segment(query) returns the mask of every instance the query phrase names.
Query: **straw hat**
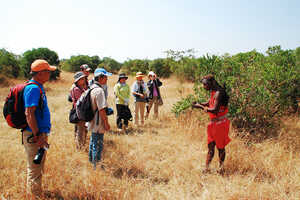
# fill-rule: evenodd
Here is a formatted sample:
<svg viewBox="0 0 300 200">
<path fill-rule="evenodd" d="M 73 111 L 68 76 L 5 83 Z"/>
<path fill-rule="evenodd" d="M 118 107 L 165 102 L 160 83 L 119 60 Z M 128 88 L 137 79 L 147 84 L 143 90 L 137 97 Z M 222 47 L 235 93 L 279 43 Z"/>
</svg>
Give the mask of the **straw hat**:
<svg viewBox="0 0 300 200">
<path fill-rule="evenodd" d="M 136 78 L 140 77 L 144 77 L 145 75 L 141 72 L 137 72 L 136 74 Z"/>
</svg>

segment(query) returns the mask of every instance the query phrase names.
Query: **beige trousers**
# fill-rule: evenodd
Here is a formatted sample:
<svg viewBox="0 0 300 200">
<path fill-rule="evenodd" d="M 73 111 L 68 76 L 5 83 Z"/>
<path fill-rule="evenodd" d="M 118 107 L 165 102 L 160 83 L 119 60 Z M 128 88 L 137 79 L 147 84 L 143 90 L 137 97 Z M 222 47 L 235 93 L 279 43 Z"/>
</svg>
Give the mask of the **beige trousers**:
<svg viewBox="0 0 300 200">
<path fill-rule="evenodd" d="M 156 96 L 154 96 L 153 99 L 149 99 L 148 108 L 149 110 L 150 111 L 146 113 L 146 118 L 148 118 L 152 107 L 154 104 L 154 118 L 157 119 L 158 117 L 158 106 L 159 108 L 158 101 L 158 97 Z"/>
<path fill-rule="evenodd" d="M 76 145 L 77 149 L 80 149 L 84 147 L 86 143 L 87 131 L 87 127 L 86 129 L 85 122 L 83 121 L 81 121 L 76 124 L 75 125 L 75 137 Z"/>
<path fill-rule="evenodd" d="M 27 194 L 33 195 L 34 196 L 38 196 L 38 197 L 42 195 L 42 175 L 44 167 L 46 156 L 46 151 L 40 164 L 37 164 L 33 163 L 33 160 L 38 151 L 39 147 L 38 147 L 37 143 L 28 143 L 27 138 L 32 135 L 32 133 L 28 131 L 23 131 L 23 140 L 24 144 L 25 152 L 27 155 Z M 45 137 L 47 142 L 47 137 L 45 133 L 42 133 L 42 137 Z"/>
<path fill-rule="evenodd" d="M 139 118 L 140 120 L 141 125 L 145 124 L 144 123 L 144 118 L 145 106 L 145 102 L 135 102 L 135 124 L 138 125 L 139 123 Z"/>
</svg>

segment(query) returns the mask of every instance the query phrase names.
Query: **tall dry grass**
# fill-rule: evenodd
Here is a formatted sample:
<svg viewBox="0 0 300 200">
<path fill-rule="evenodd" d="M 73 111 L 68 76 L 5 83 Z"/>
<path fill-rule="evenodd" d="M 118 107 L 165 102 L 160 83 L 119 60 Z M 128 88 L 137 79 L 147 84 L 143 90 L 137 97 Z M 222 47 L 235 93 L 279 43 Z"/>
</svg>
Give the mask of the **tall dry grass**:
<svg viewBox="0 0 300 200">
<path fill-rule="evenodd" d="M 53 127 L 49 141 L 51 146 L 48 152 L 43 181 L 43 187 L 48 199 L 207 199 L 300 199 L 300 122 L 298 117 L 290 117 L 285 119 L 285 124 L 278 137 L 258 143 L 237 138 L 235 130 L 231 130 L 230 136 L 234 140 L 226 147 L 227 155 L 225 163 L 226 173 L 222 176 L 217 174 L 215 170 L 208 174 L 202 174 L 207 151 L 206 130 L 207 116 L 199 111 L 193 111 L 176 119 L 170 111 L 172 106 L 180 97 L 192 92 L 192 84 L 178 82 L 174 77 L 163 81 L 164 85 L 161 90 L 164 98 L 164 106 L 160 108 L 160 118 L 146 121 L 145 127 L 138 129 L 132 126 L 130 133 L 121 135 L 116 134 L 115 116 L 110 116 L 109 119 L 112 129 L 111 133 L 105 134 L 104 142 L 103 163 L 105 169 L 98 168 L 94 171 L 88 160 L 88 139 L 85 151 L 77 151 L 75 147 L 73 125 L 68 122 L 68 113 L 71 106 L 67 101 L 67 94 L 72 82 L 73 74 L 63 72 L 60 81 L 45 84 L 47 92 Z M 2 117 L 0 124 L 0 142 L 0 198 L 11 199 L 24 199 L 26 182 L 26 162 L 24 149 L 21 143 L 21 133 L 7 126 Z M 114 75 L 109 81 L 109 104 L 114 106 L 114 99 L 112 89 L 118 77 Z M 2 111 L 4 98 L 8 91 L 8 87 L 0 88 L 1 103 L 0 107 Z M 217 154 L 211 165 L 212 169 L 216 169 L 218 165 L 218 159 Z M 128 83 L 133 84 L 133 78 L 129 78 Z"/>
</svg>

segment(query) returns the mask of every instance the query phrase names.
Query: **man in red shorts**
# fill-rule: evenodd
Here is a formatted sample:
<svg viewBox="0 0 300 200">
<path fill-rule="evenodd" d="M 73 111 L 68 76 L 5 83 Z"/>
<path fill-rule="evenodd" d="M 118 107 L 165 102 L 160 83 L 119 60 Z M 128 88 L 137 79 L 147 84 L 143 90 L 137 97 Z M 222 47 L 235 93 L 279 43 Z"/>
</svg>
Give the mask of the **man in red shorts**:
<svg viewBox="0 0 300 200">
<path fill-rule="evenodd" d="M 211 120 L 207 127 L 208 154 L 207 155 L 205 172 L 209 172 L 209 166 L 214 156 L 215 146 L 217 147 L 219 154 L 219 167 L 220 167 L 218 172 L 222 174 L 224 173 L 224 162 L 226 153 L 225 152 L 225 147 L 231 140 L 228 135 L 229 131 L 230 123 L 229 119 L 227 117 L 228 109 L 227 105 L 228 105 L 229 98 L 224 88 L 219 85 L 215 79 L 213 75 L 207 75 L 202 78 L 202 83 L 204 88 L 208 91 L 210 91 L 210 98 L 208 102 L 202 103 L 193 102 L 192 108 L 198 108 L 202 109 L 209 114 L 210 120 Z"/>
</svg>

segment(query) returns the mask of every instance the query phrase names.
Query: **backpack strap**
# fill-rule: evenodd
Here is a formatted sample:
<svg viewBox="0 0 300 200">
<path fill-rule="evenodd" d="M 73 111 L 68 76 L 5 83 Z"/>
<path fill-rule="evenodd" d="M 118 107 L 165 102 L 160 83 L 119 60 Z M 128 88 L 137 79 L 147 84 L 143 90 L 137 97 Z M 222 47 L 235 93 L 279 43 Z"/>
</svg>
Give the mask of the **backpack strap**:
<svg viewBox="0 0 300 200">
<path fill-rule="evenodd" d="M 43 99 L 42 98 L 43 92 L 41 88 L 36 82 L 32 81 L 31 82 L 29 81 L 27 82 L 25 87 L 31 84 L 34 84 L 38 86 L 40 90 L 40 96 L 38 108 L 39 106 L 40 110 L 42 110 L 43 106 Z M 42 116 L 41 116 L 43 119 L 43 113 L 41 112 Z"/>
</svg>

